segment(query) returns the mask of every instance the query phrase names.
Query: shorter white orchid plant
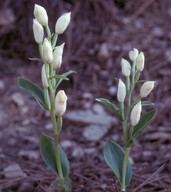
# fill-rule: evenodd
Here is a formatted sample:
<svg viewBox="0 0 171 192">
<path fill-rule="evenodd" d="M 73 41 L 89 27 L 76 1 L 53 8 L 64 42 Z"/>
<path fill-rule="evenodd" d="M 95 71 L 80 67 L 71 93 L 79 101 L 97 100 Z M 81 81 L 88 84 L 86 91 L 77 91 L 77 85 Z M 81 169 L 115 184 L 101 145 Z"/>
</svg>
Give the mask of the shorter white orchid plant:
<svg viewBox="0 0 171 192">
<path fill-rule="evenodd" d="M 39 47 L 40 59 L 43 63 L 41 71 L 42 88 L 35 84 L 31 81 L 22 77 L 19 77 L 18 80 L 19 87 L 25 90 L 33 96 L 41 107 L 46 111 L 48 111 L 50 114 L 53 127 L 54 136 L 53 138 L 43 133 L 41 134 L 40 141 L 40 148 L 42 157 L 44 161 L 51 170 L 57 175 L 57 179 L 55 181 L 53 185 L 54 188 L 60 188 L 60 191 L 65 192 L 71 191 L 71 184 L 69 176 L 69 162 L 65 153 L 59 143 L 59 136 L 62 128 L 63 114 L 65 113 L 67 104 L 67 97 L 64 90 L 57 91 L 59 84 L 64 80 L 68 80 L 67 76 L 76 72 L 71 70 L 63 74 L 59 74 L 57 73 L 60 68 L 62 63 L 62 59 L 63 51 L 65 43 L 56 46 L 57 42 L 58 36 L 64 32 L 70 23 L 70 19 L 71 13 L 66 13 L 59 17 L 56 23 L 55 28 L 55 33 L 51 33 L 48 23 L 48 16 L 46 10 L 42 6 L 35 4 L 34 9 L 33 30 L 34 38 Z M 38 60 L 34 58 L 33 60 Z"/>
<path fill-rule="evenodd" d="M 120 145 L 116 143 L 111 139 L 108 140 L 104 148 L 104 157 L 107 164 L 112 169 L 120 184 L 120 192 L 126 192 L 126 189 L 130 182 L 132 177 L 132 172 L 131 165 L 129 161 L 129 156 L 132 146 L 134 142 L 146 126 L 151 122 L 155 115 L 156 110 L 154 109 L 142 115 L 142 108 L 149 106 L 154 106 L 154 104 L 148 101 L 143 101 L 147 97 L 154 87 L 155 81 L 149 81 L 139 80 L 142 72 L 144 68 L 144 53 L 139 51 L 135 48 L 129 52 L 129 57 L 132 63 L 132 66 L 128 60 L 122 58 L 121 62 L 122 74 L 125 79 L 125 83 L 119 78 L 118 84 L 117 99 L 120 105 L 118 106 L 106 99 L 102 98 L 95 99 L 99 102 L 106 106 L 114 112 L 118 117 L 121 122 L 123 131 L 123 136 L 124 150 Z M 139 95 L 134 99 L 133 94 L 134 90 L 137 85 L 143 83 L 141 86 Z"/>
</svg>

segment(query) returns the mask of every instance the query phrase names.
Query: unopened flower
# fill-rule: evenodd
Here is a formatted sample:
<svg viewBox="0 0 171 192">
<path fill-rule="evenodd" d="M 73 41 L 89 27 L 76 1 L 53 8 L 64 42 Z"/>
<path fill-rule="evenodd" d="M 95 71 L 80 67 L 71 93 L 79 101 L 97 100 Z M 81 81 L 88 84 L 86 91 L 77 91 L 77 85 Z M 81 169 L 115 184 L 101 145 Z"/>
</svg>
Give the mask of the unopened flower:
<svg viewBox="0 0 171 192">
<path fill-rule="evenodd" d="M 61 44 L 61 45 L 56 47 L 53 54 L 53 63 L 52 61 L 53 66 L 55 69 L 59 69 L 62 63 L 63 48 L 64 48 L 65 43 Z"/>
<path fill-rule="evenodd" d="M 154 85 L 155 81 L 148 81 L 146 82 L 142 85 L 142 86 L 140 90 L 140 95 L 143 99 L 143 97 L 147 97 L 147 95 L 151 92 L 154 87 Z"/>
<path fill-rule="evenodd" d="M 136 61 L 136 68 L 138 72 L 139 70 L 139 72 L 143 70 L 144 68 L 144 63 L 145 59 L 144 54 L 143 52 L 139 52 L 141 53 L 137 56 Z"/>
<path fill-rule="evenodd" d="M 70 23 L 71 13 L 69 12 L 70 13 L 66 13 L 59 17 L 56 23 L 55 28 L 55 33 L 60 34 L 61 34 L 65 31 L 69 24 Z"/>
<path fill-rule="evenodd" d="M 38 44 L 43 42 L 44 32 L 44 30 L 41 24 L 35 19 L 33 19 L 33 30 L 34 38 L 35 40 Z"/>
<path fill-rule="evenodd" d="M 117 98 L 119 102 L 124 102 L 126 94 L 126 87 L 122 80 L 120 78 L 118 84 Z"/>
<path fill-rule="evenodd" d="M 129 62 L 123 58 L 122 57 L 121 62 L 122 72 L 123 76 L 128 76 L 126 77 L 130 76 L 131 70 L 131 66 Z"/>
<path fill-rule="evenodd" d="M 139 101 L 133 108 L 130 115 L 131 125 L 133 126 L 137 125 L 140 119 L 142 108 L 141 101 Z"/>
<path fill-rule="evenodd" d="M 43 44 L 43 55 L 45 62 L 49 64 L 52 63 L 53 59 L 53 52 L 51 43 L 45 38 Z"/>
<path fill-rule="evenodd" d="M 136 59 L 138 55 L 138 50 L 136 48 L 132 48 L 134 49 L 130 51 L 129 54 L 129 58 L 134 62 Z"/>
<path fill-rule="evenodd" d="M 48 24 L 48 16 L 46 10 L 44 9 L 45 8 L 39 5 L 35 4 L 34 9 L 34 15 L 38 22 L 43 26 L 49 25 Z"/>
<path fill-rule="evenodd" d="M 46 73 L 45 64 L 42 66 L 41 74 L 42 84 L 44 88 L 50 87 L 49 86 L 49 85 Z"/>
<path fill-rule="evenodd" d="M 63 116 L 64 112 L 65 114 L 67 102 L 67 97 L 64 91 L 65 90 L 60 90 L 57 94 L 55 100 L 55 114 L 58 116 Z"/>
</svg>

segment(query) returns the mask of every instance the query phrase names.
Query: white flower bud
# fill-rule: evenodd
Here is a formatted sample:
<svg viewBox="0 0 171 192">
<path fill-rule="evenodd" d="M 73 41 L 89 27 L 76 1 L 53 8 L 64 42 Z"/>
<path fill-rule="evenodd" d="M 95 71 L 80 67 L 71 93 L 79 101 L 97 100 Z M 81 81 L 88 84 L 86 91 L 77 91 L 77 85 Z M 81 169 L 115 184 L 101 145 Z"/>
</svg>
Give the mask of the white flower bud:
<svg viewBox="0 0 171 192">
<path fill-rule="evenodd" d="M 147 97 L 147 95 L 151 92 L 154 87 L 154 85 L 155 81 L 148 81 L 146 82 L 142 85 L 142 86 L 140 90 L 140 94 L 141 98 L 146 97 Z"/>
<path fill-rule="evenodd" d="M 139 52 L 141 53 L 137 56 L 136 61 L 136 68 L 138 72 L 139 70 L 139 72 L 143 70 L 144 68 L 144 59 L 145 61 L 144 53 L 143 52 Z"/>
<path fill-rule="evenodd" d="M 67 97 L 64 91 L 62 90 L 60 90 L 57 94 L 55 100 L 55 114 L 58 116 L 63 116 L 64 112 L 65 114 L 67 102 Z"/>
<path fill-rule="evenodd" d="M 51 64 L 53 60 L 53 52 L 51 43 L 45 38 L 43 44 L 43 55 L 45 62 L 48 62 L 46 63 Z"/>
<path fill-rule="evenodd" d="M 48 24 L 48 16 L 46 10 L 44 9 L 45 8 L 39 5 L 35 4 L 34 9 L 34 15 L 38 22 L 43 26 L 49 25 Z"/>
<path fill-rule="evenodd" d="M 56 47 L 53 54 L 53 63 L 52 61 L 53 66 L 55 69 L 59 69 L 62 63 L 62 59 L 63 51 L 65 43 L 61 44 L 61 45 Z"/>
<path fill-rule="evenodd" d="M 126 77 L 130 76 L 131 70 L 131 66 L 129 62 L 123 58 L 121 60 L 122 73 L 124 77 L 125 75 Z"/>
<path fill-rule="evenodd" d="M 141 101 L 139 101 L 133 108 L 130 115 L 131 125 L 133 126 L 137 125 L 140 119 L 142 108 Z"/>
<path fill-rule="evenodd" d="M 48 82 L 45 68 L 45 63 L 42 67 L 41 74 L 42 84 L 44 88 L 45 88 L 49 87 L 49 83 Z"/>
<path fill-rule="evenodd" d="M 132 48 L 134 49 L 130 51 L 129 54 L 129 58 L 134 62 L 136 59 L 138 55 L 138 50 L 136 48 Z"/>
<path fill-rule="evenodd" d="M 124 102 L 126 94 L 126 87 L 122 80 L 120 78 L 118 84 L 117 98 L 119 102 Z"/>
<path fill-rule="evenodd" d="M 65 31 L 69 24 L 70 23 L 71 13 L 69 12 L 70 13 L 66 13 L 59 17 L 56 23 L 55 28 L 55 33 L 60 34 L 61 34 Z"/>
<path fill-rule="evenodd" d="M 33 19 L 33 30 L 34 38 L 35 40 L 38 44 L 43 42 L 44 32 L 44 30 L 41 24 L 35 19 Z"/>
</svg>

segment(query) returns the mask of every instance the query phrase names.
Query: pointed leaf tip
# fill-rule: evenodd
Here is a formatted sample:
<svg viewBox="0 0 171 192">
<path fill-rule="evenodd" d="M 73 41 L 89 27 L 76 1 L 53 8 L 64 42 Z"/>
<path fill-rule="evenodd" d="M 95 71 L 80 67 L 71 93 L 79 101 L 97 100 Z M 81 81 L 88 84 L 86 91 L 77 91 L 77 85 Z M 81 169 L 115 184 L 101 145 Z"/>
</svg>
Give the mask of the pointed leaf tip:
<svg viewBox="0 0 171 192">
<path fill-rule="evenodd" d="M 48 107 L 47 107 L 45 102 L 43 90 L 31 81 L 27 79 L 20 77 L 18 77 L 17 80 L 18 84 L 20 88 L 26 91 L 34 97 L 38 103 L 44 110 L 48 110 Z"/>
</svg>

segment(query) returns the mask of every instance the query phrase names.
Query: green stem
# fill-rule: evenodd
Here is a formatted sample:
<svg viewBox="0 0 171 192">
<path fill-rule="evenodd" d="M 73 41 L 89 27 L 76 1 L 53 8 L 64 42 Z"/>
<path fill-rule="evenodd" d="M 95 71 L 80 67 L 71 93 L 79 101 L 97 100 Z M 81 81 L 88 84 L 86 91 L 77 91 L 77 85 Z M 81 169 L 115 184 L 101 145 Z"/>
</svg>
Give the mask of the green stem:
<svg viewBox="0 0 171 192">
<path fill-rule="evenodd" d="M 124 102 L 120 102 L 121 113 L 122 117 L 122 121 L 124 121 Z"/>
<path fill-rule="evenodd" d="M 130 87 L 130 77 L 128 75 L 126 78 L 126 87 L 127 93 L 129 93 Z"/>
<path fill-rule="evenodd" d="M 61 163 L 60 155 L 58 146 L 59 140 L 58 142 L 59 138 L 59 135 L 58 134 L 54 134 L 54 143 L 55 155 L 56 161 L 58 172 L 60 178 L 63 179 L 64 177 L 63 178 L 63 173 Z"/>
<path fill-rule="evenodd" d="M 39 43 L 39 52 L 41 59 L 43 62 L 44 64 L 43 53 L 43 47 L 42 43 Z"/>
<path fill-rule="evenodd" d="M 55 47 L 57 42 L 58 36 L 58 34 L 56 32 L 55 34 L 52 41 L 52 46 L 54 50 Z"/>
<path fill-rule="evenodd" d="M 51 39 L 51 32 L 48 24 L 47 26 L 46 24 L 45 28 L 48 38 L 49 42 Z"/>
<path fill-rule="evenodd" d="M 126 123 L 124 121 L 122 124 L 123 129 L 124 141 L 124 145 L 126 145 L 127 141 L 127 130 Z"/>
<path fill-rule="evenodd" d="M 48 108 L 48 111 L 50 111 L 50 104 L 49 93 L 48 88 L 44 88 L 44 96 L 45 102 Z"/>
<path fill-rule="evenodd" d="M 133 133 L 134 128 L 135 127 L 131 125 L 130 128 L 129 132 L 131 132 L 129 134 L 131 138 Z"/>
<path fill-rule="evenodd" d="M 128 159 L 131 148 L 126 148 L 126 150 L 124 156 L 123 164 L 122 169 L 122 175 L 121 188 L 121 192 L 126 192 L 126 175 L 127 167 Z"/>
<path fill-rule="evenodd" d="M 140 77 L 140 72 L 138 71 L 135 76 L 135 83 L 137 83 Z"/>
<path fill-rule="evenodd" d="M 51 111 L 50 111 L 52 123 L 53 124 L 54 136 L 54 146 L 55 152 L 54 150 L 56 160 L 57 170 L 58 168 L 58 173 L 60 178 L 63 179 L 63 175 L 60 156 L 58 145 L 59 141 L 59 134 L 58 130 L 59 128 L 57 126 L 55 114 L 55 108 L 54 110 L 55 102 L 55 92 L 52 87 L 52 84 L 50 84 L 50 88 L 51 100 Z"/>
<path fill-rule="evenodd" d="M 123 131 L 124 139 L 124 144 L 126 144 L 127 138 L 127 133 L 125 121 L 124 108 L 124 102 L 121 102 L 120 105 L 121 110 L 122 122 Z"/>
<path fill-rule="evenodd" d="M 57 125 L 58 133 L 60 133 L 62 126 L 63 120 L 62 116 L 59 116 L 57 121 Z"/>
<path fill-rule="evenodd" d="M 141 100 L 141 96 L 138 96 L 134 103 L 132 103 L 131 108 L 131 109 Z"/>
<path fill-rule="evenodd" d="M 132 95 L 135 85 L 135 64 L 137 63 L 133 62 L 132 71 L 131 75 L 132 74 L 131 78 L 132 76 L 131 81 L 131 87 L 129 91 L 128 90 L 127 104 L 127 110 L 125 120 L 126 125 L 128 120 L 128 119 L 130 111 L 131 111 L 131 101 Z"/>
</svg>

